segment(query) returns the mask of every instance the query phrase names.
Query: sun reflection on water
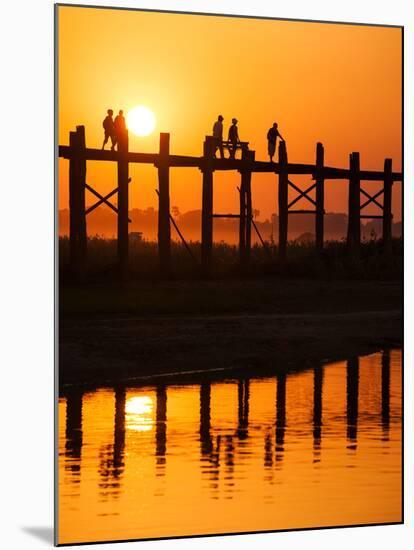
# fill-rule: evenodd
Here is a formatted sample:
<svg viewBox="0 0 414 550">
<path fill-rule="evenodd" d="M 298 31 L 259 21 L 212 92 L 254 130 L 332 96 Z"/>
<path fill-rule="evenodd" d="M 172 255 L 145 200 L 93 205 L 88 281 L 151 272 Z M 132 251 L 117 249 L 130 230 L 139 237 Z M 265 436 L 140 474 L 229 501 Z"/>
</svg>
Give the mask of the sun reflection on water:
<svg viewBox="0 0 414 550">
<path fill-rule="evenodd" d="M 152 430 L 154 424 L 153 417 L 153 399 L 147 395 L 140 395 L 138 396 L 134 396 L 127 399 L 125 407 L 126 417 L 126 428 L 135 431 L 148 431 Z"/>
<path fill-rule="evenodd" d="M 204 377 L 200 383 L 108 388 L 90 392 L 83 389 L 68 389 L 59 401 L 59 470 L 60 542 L 68 543 L 162 536 L 283 529 L 313 526 L 352 525 L 364 523 L 393 523 L 401 521 L 401 351 L 386 351 L 373 356 L 314 366 L 299 372 L 276 373 L 272 376 L 219 379 Z M 194 524 L 194 502 L 201 513 Z"/>
</svg>

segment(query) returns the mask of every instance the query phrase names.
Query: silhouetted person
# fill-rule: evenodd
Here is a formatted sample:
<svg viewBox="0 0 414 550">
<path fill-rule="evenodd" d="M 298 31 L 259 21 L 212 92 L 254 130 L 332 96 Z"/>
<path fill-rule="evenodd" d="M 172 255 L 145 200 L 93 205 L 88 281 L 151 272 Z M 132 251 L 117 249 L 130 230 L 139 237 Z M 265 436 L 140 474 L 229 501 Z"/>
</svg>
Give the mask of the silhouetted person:
<svg viewBox="0 0 414 550">
<path fill-rule="evenodd" d="M 108 108 L 107 115 L 103 121 L 104 135 L 104 139 L 102 147 L 103 151 L 110 137 L 112 145 L 111 150 L 113 151 L 115 147 L 116 143 L 116 137 L 114 123 L 113 118 L 113 110 Z"/>
<path fill-rule="evenodd" d="M 214 154 L 214 156 L 217 150 L 218 149 L 219 149 L 221 158 L 223 159 L 224 157 L 223 142 L 223 121 L 224 119 L 222 115 L 219 115 L 217 121 L 214 123 L 213 128 L 213 136 L 216 142 Z"/>
<path fill-rule="evenodd" d="M 228 136 L 228 141 L 232 144 L 229 148 L 230 156 L 230 158 L 235 158 L 236 150 L 237 150 L 237 146 L 240 142 L 238 131 L 237 123 L 238 123 L 237 119 L 233 118 L 232 120 L 232 124 L 229 129 Z"/>
<path fill-rule="evenodd" d="M 272 126 L 268 131 L 267 135 L 268 145 L 268 153 L 270 158 L 270 162 L 273 162 L 273 158 L 275 154 L 276 148 L 276 142 L 278 137 L 283 141 L 284 141 L 283 137 L 281 135 L 278 130 L 278 125 L 275 121 Z"/>
<path fill-rule="evenodd" d="M 119 143 L 124 137 L 127 129 L 126 127 L 126 123 L 125 118 L 123 115 L 123 110 L 120 110 L 118 115 L 116 116 L 113 124 L 114 126 L 114 132 L 116 143 Z M 119 145 L 118 148 L 119 150 Z"/>
</svg>

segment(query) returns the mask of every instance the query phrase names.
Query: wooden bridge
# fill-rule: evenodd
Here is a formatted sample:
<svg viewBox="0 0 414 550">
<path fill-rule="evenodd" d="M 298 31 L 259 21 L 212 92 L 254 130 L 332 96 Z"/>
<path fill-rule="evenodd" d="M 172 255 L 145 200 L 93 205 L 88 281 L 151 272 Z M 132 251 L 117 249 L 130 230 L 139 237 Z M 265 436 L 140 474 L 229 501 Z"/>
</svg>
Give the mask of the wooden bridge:
<svg viewBox="0 0 414 550">
<path fill-rule="evenodd" d="M 358 152 L 351 153 L 348 169 L 332 167 L 324 165 L 324 146 L 317 142 L 315 164 L 289 163 L 285 141 L 280 141 L 278 163 L 255 160 L 255 153 L 245 144 L 240 148 L 241 158 L 215 158 L 217 142 L 211 135 L 205 138 L 202 156 L 170 155 L 170 133 L 160 133 L 159 153 L 142 153 L 129 151 L 127 131 L 118 141 L 118 151 L 107 151 L 86 147 L 85 126 L 77 126 L 75 132 L 70 132 L 69 145 L 59 145 L 59 157 L 69 159 L 70 256 L 71 265 L 76 276 L 82 278 L 86 272 L 87 246 L 86 215 L 104 203 L 117 213 L 118 223 L 118 261 L 121 275 L 126 275 L 128 270 L 128 251 L 129 163 L 152 164 L 158 171 L 158 242 L 160 269 L 163 275 L 168 276 L 171 272 L 171 222 L 175 226 L 182 240 L 186 244 L 170 213 L 169 170 L 175 167 L 197 167 L 202 175 L 201 269 L 206 276 L 210 274 L 212 266 L 213 236 L 213 217 L 239 218 L 239 249 L 241 266 L 247 266 L 250 260 L 252 224 L 255 228 L 252 211 L 251 175 L 260 172 L 274 173 L 278 178 L 278 197 L 279 231 L 278 251 L 279 259 L 283 261 L 286 257 L 289 215 L 311 214 L 315 216 L 316 249 L 321 253 L 324 243 L 324 190 L 326 180 L 348 180 L 349 193 L 347 242 L 349 255 L 358 258 L 360 245 L 360 219 L 374 218 L 383 219 L 383 245 L 385 254 L 391 254 L 392 204 L 392 187 L 394 182 L 402 180 L 402 172 L 392 172 L 392 159 L 385 159 L 382 171 L 360 170 L 360 156 Z M 232 170 L 240 173 L 240 207 L 238 214 L 218 214 L 213 212 L 213 179 L 214 171 Z M 118 185 L 114 190 L 104 196 L 87 183 L 86 168 L 88 161 L 116 161 L 118 170 Z M 290 175 L 310 175 L 314 182 L 304 190 L 290 180 Z M 361 186 L 362 181 L 378 181 L 383 183 L 381 190 L 372 195 Z M 96 196 L 97 202 L 88 209 L 85 205 L 85 195 L 87 190 Z M 310 209 L 293 209 L 294 205 L 302 198 L 308 201 Z M 363 211 L 369 204 L 376 204 L 379 214 L 367 215 Z M 288 200 L 288 187 L 296 191 L 297 195 L 292 201 Z M 118 194 L 117 208 L 108 200 Z M 315 199 L 309 195 L 315 190 Z M 383 194 L 382 203 L 377 200 Z"/>
</svg>

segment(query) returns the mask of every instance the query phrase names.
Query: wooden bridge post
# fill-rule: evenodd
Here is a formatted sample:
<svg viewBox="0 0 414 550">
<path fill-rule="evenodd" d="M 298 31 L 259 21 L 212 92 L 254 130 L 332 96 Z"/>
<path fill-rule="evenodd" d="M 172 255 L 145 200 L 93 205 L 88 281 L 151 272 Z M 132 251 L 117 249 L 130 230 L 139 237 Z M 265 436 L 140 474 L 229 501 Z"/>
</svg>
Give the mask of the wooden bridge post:
<svg viewBox="0 0 414 550">
<path fill-rule="evenodd" d="M 128 131 L 125 131 L 123 135 L 118 138 L 117 148 L 119 154 L 119 158 L 117 163 L 118 169 L 118 240 L 117 244 L 118 262 L 119 270 L 121 277 L 126 277 L 128 269 L 129 245 L 128 214 L 129 206 L 129 188 L 128 162 L 126 155 L 128 152 Z"/>
<path fill-rule="evenodd" d="M 170 137 L 170 133 L 160 133 L 160 140 L 158 172 L 159 188 L 158 231 L 158 245 L 160 270 L 163 275 L 168 276 L 171 274 L 171 241 L 170 218 L 169 172 L 169 159 Z"/>
<path fill-rule="evenodd" d="M 350 156 L 350 171 L 349 188 L 348 211 L 348 228 L 347 239 L 348 253 L 350 257 L 356 258 L 359 256 L 360 246 L 360 158 L 358 152 L 353 152 Z"/>
<path fill-rule="evenodd" d="M 72 152 L 70 159 L 69 172 L 69 195 L 70 217 L 70 262 L 73 273 L 78 280 L 82 280 L 85 276 L 86 270 L 87 239 L 85 205 L 86 160 L 82 153 L 85 148 L 85 126 L 77 126 L 76 132 L 70 132 L 70 136 L 69 141 Z"/>
<path fill-rule="evenodd" d="M 288 162 L 286 144 L 284 141 L 280 141 L 279 144 L 279 182 L 278 195 L 279 217 L 279 257 L 282 261 L 286 259 L 287 238 L 288 232 L 288 175 L 287 166 Z"/>
<path fill-rule="evenodd" d="M 250 260 L 251 248 L 251 232 L 253 212 L 252 211 L 252 202 L 251 183 L 251 179 L 252 175 L 251 170 L 248 170 L 246 174 L 246 263 L 248 264 Z M 247 151 L 247 160 L 252 163 L 255 159 L 255 151 Z"/>
<path fill-rule="evenodd" d="M 246 199 L 245 180 L 244 175 L 242 172 L 240 191 L 239 195 L 240 199 L 240 207 L 239 230 L 239 257 L 241 266 L 245 264 L 246 250 Z"/>
<path fill-rule="evenodd" d="M 252 210 L 251 183 L 251 167 L 249 167 L 249 163 L 255 159 L 255 151 L 250 151 L 246 148 L 242 148 L 242 160 L 247 164 L 247 168 L 243 167 L 240 171 L 241 175 L 240 198 L 240 212 L 239 235 L 239 242 L 240 264 L 245 267 L 250 262 L 251 242 Z"/>
<path fill-rule="evenodd" d="M 315 228 L 315 241 L 316 249 L 319 254 L 323 251 L 324 241 L 324 177 L 323 173 L 324 163 L 324 148 L 322 144 L 318 142 L 316 149 L 316 205 Z"/>
<path fill-rule="evenodd" d="M 393 183 L 392 178 L 392 159 L 385 159 L 384 166 L 384 188 L 383 211 L 383 245 L 384 253 L 388 255 L 392 254 L 392 187 Z"/>
<path fill-rule="evenodd" d="M 205 162 L 202 169 L 203 174 L 202 193 L 202 235 L 201 252 L 202 270 L 205 275 L 209 275 L 211 270 L 213 239 L 213 175 L 212 160 L 214 156 L 215 146 L 215 139 L 211 136 L 206 136 L 203 149 L 203 154 Z"/>
</svg>

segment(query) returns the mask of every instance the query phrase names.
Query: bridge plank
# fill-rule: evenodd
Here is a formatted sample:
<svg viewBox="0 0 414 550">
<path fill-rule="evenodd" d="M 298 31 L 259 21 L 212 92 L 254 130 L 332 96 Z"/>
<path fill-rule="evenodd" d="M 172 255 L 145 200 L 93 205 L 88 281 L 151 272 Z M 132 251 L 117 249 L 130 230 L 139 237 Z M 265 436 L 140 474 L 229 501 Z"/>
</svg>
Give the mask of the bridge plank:
<svg viewBox="0 0 414 550">
<path fill-rule="evenodd" d="M 214 158 L 208 161 L 213 170 L 248 170 L 255 173 L 280 173 L 280 164 L 266 161 L 233 159 L 224 159 Z M 201 169 L 205 167 L 207 161 L 204 157 L 177 155 L 169 155 L 168 160 L 169 167 L 195 167 Z M 115 151 L 86 148 L 80 153 L 85 160 L 108 161 L 119 161 L 121 153 Z M 159 153 L 149 153 L 129 152 L 122 154 L 122 158 L 130 163 L 152 164 L 156 166 L 160 161 Z M 349 169 L 324 166 L 322 175 L 324 179 L 349 179 L 350 173 Z M 288 163 L 287 168 L 288 174 L 308 174 L 314 176 L 316 169 L 316 165 L 304 163 Z M 360 179 L 367 181 L 383 181 L 385 172 L 381 171 L 360 170 Z M 59 145 L 59 157 L 67 159 L 79 157 L 79 153 L 73 150 L 69 145 Z M 402 172 L 392 172 L 390 178 L 394 181 L 402 181 Z"/>
</svg>

